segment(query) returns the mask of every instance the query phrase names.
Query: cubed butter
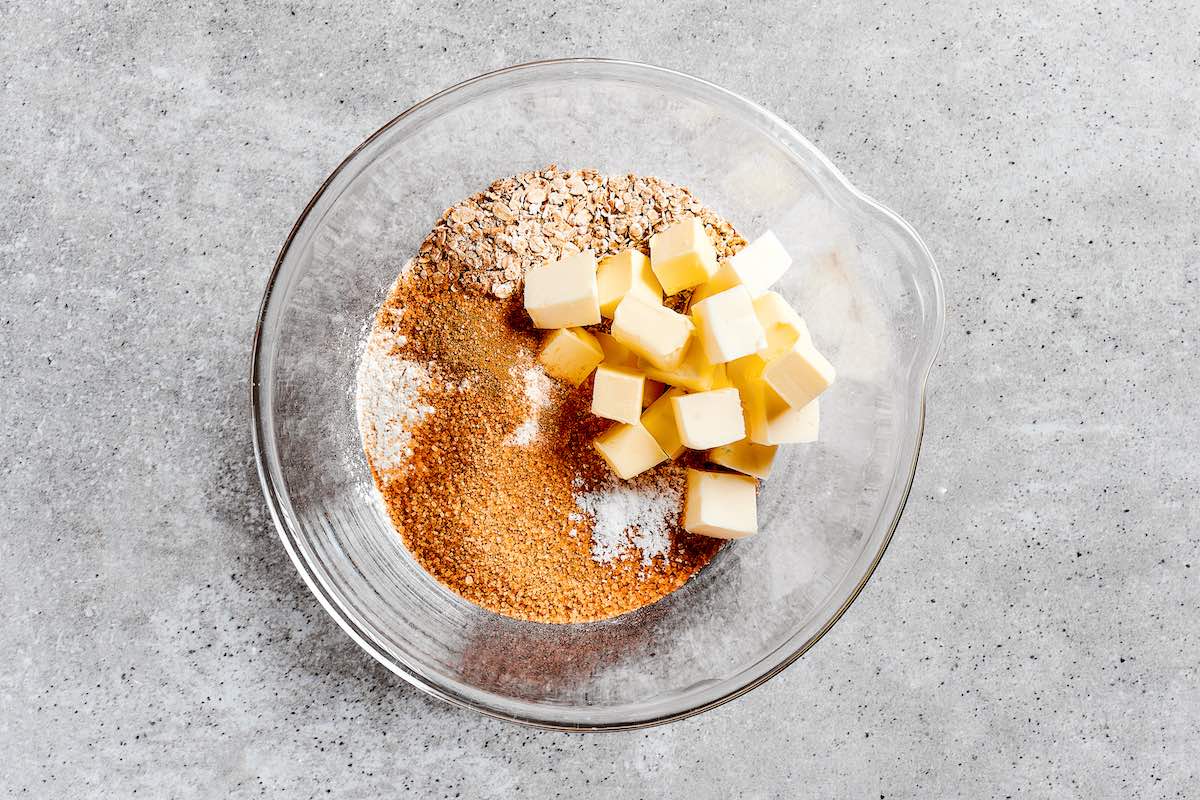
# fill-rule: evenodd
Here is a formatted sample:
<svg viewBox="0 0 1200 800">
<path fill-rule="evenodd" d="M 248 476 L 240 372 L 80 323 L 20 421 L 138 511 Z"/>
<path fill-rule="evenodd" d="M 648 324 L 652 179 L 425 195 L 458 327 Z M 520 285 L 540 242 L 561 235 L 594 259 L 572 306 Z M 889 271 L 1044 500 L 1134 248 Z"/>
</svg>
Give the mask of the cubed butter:
<svg viewBox="0 0 1200 800">
<path fill-rule="evenodd" d="M 617 423 L 594 441 L 594 446 L 600 455 L 618 477 L 627 480 L 667 460 L 668 456 L 647 429 L 640 424 Z"/>
<path fill-rule="evenodd" d="M 734 387 L 690 394 L 671 398 L 681 442 L 687 447 L 693 449 L 708 449 L 738 441 L 746 437 L 744 417 L 738 390 Z"/>
<path fill-rule="evenodd" d="M 757 530 L 757 482 L 754 478 L 742 475 L 702 471 L 688 468 L 687 473 L 687 484 L 683 527 L 688 532 L 717 538 L 734 539 L 754 534 Z"/>
<path fill-rule="evenodd" d="M 597 331 L 594 335 L 604 353 L 604 363 L 611 366 L 620 366 L 632 368 L 637 368 L 637 356 L 628 348 L 616 340 L 611 334 Z"/>
<path fill-rule="evenodd" d="M 662 289 L 650 266 L 650 260 L 638 250 L 630 249 L 599 261 L 597 273 L 597 281 L 601 316 L 611 318 L 620 300 L 630 293 L 637 294 L 654 303 L 662 303 Z"/>
<path fill-rule="evenodd" d="M 556 330 L 547 337 L 538 358 L 547 374 L 576 386 L 582 383 L 588 376 L 603 360 L 604 354 L 600 344 L 591 334 L 580 328 L 566 328 Z"/>
<path fill-rule="evenodd" d="M 683 360 L 674 369 L 659 369 L 647 362 L 642 362 L 640 367 L 649 377 L 672 386 L 680 387 L 694 392 L 707 391 L 713 388 L 716 371 L 715 366 L 707 361 L 702 347 L 694 341 L 689 347 Z"/>
<path fill-rule="evenodd" d="M 756 353 L 767 345 L 765 334 L 756 314 L 751 296 L 744 286 L 735 286 L 705 299 L 692 306 L 691 313 L 706 357 L 712 364 L 720 364 Z"/>
<path fill-rule="evenodd" d="M 719 364 L 714 367 L 713 380 L 712 388 L 715 389 L 733 387 L 734 385 L 728 374 L 727 364 Z"/>
<path fill-rule="evenodd" d="M 595 256 L 590 250 L 554 262 L 531 268 L 525 276 L 524 305 L 535 326 L 541 328 L 564 328 L 584 326 L 599 323 L 601 318 L 599 304 Z"/>
<path fill-rule="evenodd" d="M 611 328 L 612 336 L 658 369 L 672 369 L 678 366 L 685 356 L 694 328 L 691 319 L 659 304 L 654 304 L 637 295 L 627 295 L 616 308 Z"/>
<path fill-rule="evenodd" d="M 766 291 L 782 277 L 792 264 L 792 258 L 777 237 L 772 232 L 768 231 L 727 260 L 730 269 L 754 297 Z"/>
<path fill-rule="evenodd" d="M 666 390 L 666 385 L 659 381 L 647 378 L 644 383 L 642 406 L 645 409 L 658 399 Z"/>
<path fill-rule="evenodd" d="M 674 460 L 684 451 L 684 446 L 680 440 L 673 406 L 671 401 L 673 397 L 681 396 L 685 393 L 677 388 L 672 388 L 651 404 L 642 415 L 641 423 L 652 435 L 666 455 Z"/>
<path fill-rule="evenodd" d="M 689 301 L 693 306 L 701 300 L 739 285 L 745 286 L 753 298 L 757 298 L 782 277 L 793 261 L 775 235 L 769 231 L 731 257 L 721 262 L 713 276 L 705 283 L 695 288 Z"/>
<path fill-rule="evenodd" d="M 835 368 L 813 347 L 798 343 L 789 350 L 767 362 L 762 372 L 763 379 L 784 401 L 794 408 L 800 409 L 814 400 L 832 384 L 835 378 Z"/>
<path fill-rule="evenodd" d="M 766 362 L 756 354 L 727 364 L 728 371 L 739 391 L 743 406 L 748 437 L 752 442 L 763 445 L 775 445 L 789 443 L 803 443 L 816 441 L 819 433 L 819 406 L 817 400 L 798 410 L 790 406 L 763 380 L 762 373 Z"/>
<path fill-rule="evenodd" d="M 686 217 L 651 237 L 650 242 L 652 270 L 666 295 L 671 295 L 706 282 L 717 272 L 717 259 L 715 249 L 700 220 L 694 217 Z"/>
<path fill-rule="evenodd" d="M 591 410 L 593 414 L 611 420 L 633 424 L 638 423 L 641 416 L 645 377 L 642 373 L 625 368 L 602 363 L 596 370 L 593 386 L 593 393 Z"/>
<path fill-rule="evenodd" d="M 803 319 L 782 296 L 775 292 L 767 292 L 754 299 L 754 310 L 766 337 L 766 347 L 758 352 L 764 358 L 769 360 L 789 350 L 798 343 L 811 346 L 811 337 Z"/>
<path fill-rule="evenodd" d="M 694 306 L 702 300 L 739 285 L 741 281 L 739 277 L 733 270 L 727 260 L 720 263 L 716 272 L 708 281 L 694 288 L 689 300 L 690 306 Z"/>
<path fill-rule="evenodd" d="M 709 451 L 707 458 L 711 462 L 764 480 L 769 476 L 778 447 L 771 445 L 761 445 L 746 439 L 716 448 Z"/>
</svg>

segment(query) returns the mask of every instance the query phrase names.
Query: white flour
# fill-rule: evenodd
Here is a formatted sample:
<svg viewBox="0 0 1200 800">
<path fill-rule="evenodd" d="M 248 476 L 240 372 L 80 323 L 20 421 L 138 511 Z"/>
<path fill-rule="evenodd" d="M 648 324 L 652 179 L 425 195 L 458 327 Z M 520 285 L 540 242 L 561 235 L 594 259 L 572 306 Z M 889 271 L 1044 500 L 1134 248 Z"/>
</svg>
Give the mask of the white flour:
<svg viewBox="0 0 1200 800">
<path fill-rule="evenodd" d="M 630 481 L 614 480 L 599 490 L 575 494 L 574 499 L 581 512 L 593 520 L 591 552 L 594 561 L 603 564 L 616 560 L 632 548 L 640 550 L 642 565 L 650 565 L 656 556 L 665 555 L 670 549 L 670 533 L 678 521 L 683 491 L 681 475 L 669 473 L 643 476 Z M 569 517 L 574 521 L 576 514 Z"/>
<path fill-rule="evenodd" d="M 505 439 L 505 444 L 513 446 L 529 446 L 538 436 L 540 431 L 539 418 L 542 409 L 550 403 L 550 394 L 554 384 L 552 380 L 538 364 L 523 370 L 516 366 L 509 369 L 510 375 L 515 378 L 519 376 L 523 380 L 525 396 L 529 406 L 528 418 Z"/>
<path fill-rule="evenodd" d="M 356 407 L 360 433 L 366 453 L 376 470 L 384 474 L 400 470 L 411 455 L 411 430 L 418 421 L 435 410 L 432 406 L 418 403 L 421 390 L 430 383 L 429 368 L 421 363 L 404 359 L 391 351 L 408 344 L 404 337 L 382 329 L 374 329 L 367 340 L 360 362 L 356 382 Z"/>
</svg>

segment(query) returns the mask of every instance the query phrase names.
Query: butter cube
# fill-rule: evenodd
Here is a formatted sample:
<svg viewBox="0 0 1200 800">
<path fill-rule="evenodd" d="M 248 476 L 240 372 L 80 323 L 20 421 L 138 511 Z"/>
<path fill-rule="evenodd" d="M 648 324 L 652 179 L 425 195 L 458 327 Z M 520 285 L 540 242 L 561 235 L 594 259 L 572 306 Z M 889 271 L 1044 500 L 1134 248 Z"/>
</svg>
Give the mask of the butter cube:
<svg viewBox="0 0 1200 800">
<path fill-rule="evenodd" d="M 753 298 L 757 298 L 782 277 L 793 261 L 775 235 L 769 231 L 731 257 L 721 262 L 717 270 L 709 280 L 694 290 L 689 302 L 694 305 L 702 300 L 738 285 L 745 286 Z"/>
<path fill-rule="evenodd" d="M 713 276 L 717 269 L 717 259 L 715 249 L 700 220 L 694 217 L 686 217 L 651 237 L 650 242 L 652 270 L 666 295 L 673 295 L 684 289 L 703 284 Z"/>
<path fill-rule="evenodd" d="M 667 456 L 673 459 L 678 457 L 684 450 L 684 446 L 680 440 L 674 409 L 671 400 L 675 397 L 681 396 L 685 393 L 677 388 L 672 388 L 650 405 L 642 415 L 641 423 L 652 435 Z"/>
<path fill-rule="evenodd" d="M 588 376 L 603 360 L 604 354 L 599 342 L 588 332 L 580 328 L 565 328 L 556 330 L 547 337 L 538 358 L 547 374 L 576 386 L 582 383 Z"/>
<path fill-rule="evenodd" d="M 594 335 L 604 353 L 604 363 L 610 366 L 621 366 L 636 369 L 638 362 L 637 356 L 628 348 L 616 340 L 611 334 L 597 331 Z"/>
<path fill-rule="evenodd" d="M 647 378 L 644 383 L 642 403 L 642 407 L 645 408 L 649 406 L 660 397 L 666 390 L 666 385 L 659 381 Z"/>
<path fill-rule="evenodd" d="M 592 413 L 598 416 L 620 422 L 635 424 L 640 421 L 645 378 L 643 374 L 629 369 L 601 364 L 597 369 L 593 384 Z"/>
<path fill-rule="evenodd" d="M 654 303 L 662 303 L 662 289 L 650 266 L 650 260 L 638 250 L 630 249 L 599 261 L 597 280 L 601 316 L 611 319 L 616 307 L 626 294 L 632 293 L 637 294 Z"/>
<path fill-rule="evenodd" d="M 810 346 L 812 342 L 810 333 L 804 321 L 782 296 L 774 292 L 767 292 L 754 299 L 754 310 L 766 337 L 766 346 L 758 354 L 769 360 L 789 350 L 798 343 Z"/>
<path fill-rule="evenodd" d="M 674 369 L 659 369 L 651 364 L 643 362 L 640 367 L 649 377 L 672 386 L 680 387 L 695 392 L 712 390 L 716 372 L 715 366 L 706 360 L 702 347 L 697 343 L 693 343 L 688 349 L 683 360 Z"/>
<path fill-rule="evenodd" d="M 739 391 L 743 406 L 748 437 L 752 442 L 763 445 L 812 442 L 817 440 L 819 432 L 819 408 L 817 400 L 800 409 L 792 408 L 763 380 L 762 373 L 766 363 L 761 357 L 754 355 L 727 364 L 728 371 Z"/>
<path fill-rule="evenodd" d="M 600 455 L 618 477 L 627 480 L 667 460 L 667 456 L 647 429 L 640 424 L 617 423 L 594 440 L 594 446 Z"/>
<path fill-rule="evenodd" d="M 681 442 L 690 449 L 707 449 L 739 441 L 746 436 L 745 423 L 738 390 L 734 387 L 678 396 L 671 398 Z"/>
<path fill-rule="evenodd" d="M 629 294 L 619 303 L 615 311 L 611 328 L 612 336 L 655 367 L 662 369 L 674 369 L 683 360 L 695 326 L 689 318 L 659 304 L 653 304 L 637 295 Z"/>
<path fill-rule="evenodd" d="M 595 256 L 590 250 L 557 261 L 532 268 L 525 275 L 524 294 L 524 305 L 535 326 L 541 328 L 563 328 L 583 326 L 600 323 L 600 316 Z"/>
<path fill-rule="evenodd" d="M 694 306 L 702 300 L 739 285 L 741 281 L 740 277 L 735 273 L 728 260 L 721 262 L 713 276 L 706 282 L 694 288 L 689 300 L 690 306 Z"/>
<path fill-rule="evenodd" d="M 692 314 L 706 358 L 713 364 L 719 364 L 756 353 L 767 345 L 765 334 L 756 314 L 750 294 L 744 286 L 736 286 L 703 300 L 692 306 Z"/>
<path fill-rule="evenodd" d="M 710 462 L 762 479 L 768 478 L 779 446 L 758 444 L 746 439 L 709 450 L 707 457 Z"/>
<path fill-rule="evenodd" d="M 728 375 L 727 364 L 719 364 L 714 367 L 713 380 L 712 388 L 716 389 L 733 387 L 734 384 Z"/>
<path fill-rule="evenodd" d="M 835 376 L 834 367 L 814 347 L 797 344 L 791 349 L 767 362 L 762 372 L 763 379 L 784 401 L 794 408 L 800 409 L 814 400 L 833 383 Z"/>
<path fill-rule="evenodd" d="M 792 264 L 792 258 L 777 237 L 772 232 L 768 231 L 727 260 L 730 269 L 755 298 L 766 291 L 782 277 Z"/>
<path fill-rule="evenodd" d="M 732 539 L 745 537 L 757 532 L 757 482 L 753 477 L 688 469 L 683 527 L 688 532 L 717 538 Z"/>
</svg>

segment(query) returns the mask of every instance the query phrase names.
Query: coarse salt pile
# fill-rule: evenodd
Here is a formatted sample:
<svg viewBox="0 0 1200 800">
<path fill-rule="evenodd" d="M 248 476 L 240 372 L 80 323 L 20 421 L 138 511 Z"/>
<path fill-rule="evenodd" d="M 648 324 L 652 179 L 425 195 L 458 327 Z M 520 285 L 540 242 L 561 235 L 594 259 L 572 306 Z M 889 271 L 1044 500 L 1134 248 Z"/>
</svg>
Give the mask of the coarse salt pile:
<svg viewBox="0 0 1200 800">
<path fill-rule="evenodd" d="M 671 547 L 671 531 L 677 526 L 683 487 L 680 475 L 670 472 L 648 474 L 631 481 L 612 480 L 597 490 L 574 494 L 575 505 L 593 521 L 591 556 L 597 563 L 605 564 L 618 560 L 633 547 L 640 551 L 642 565 L 650 565 L 655 557 L 666 555 Z"/>
</svg>

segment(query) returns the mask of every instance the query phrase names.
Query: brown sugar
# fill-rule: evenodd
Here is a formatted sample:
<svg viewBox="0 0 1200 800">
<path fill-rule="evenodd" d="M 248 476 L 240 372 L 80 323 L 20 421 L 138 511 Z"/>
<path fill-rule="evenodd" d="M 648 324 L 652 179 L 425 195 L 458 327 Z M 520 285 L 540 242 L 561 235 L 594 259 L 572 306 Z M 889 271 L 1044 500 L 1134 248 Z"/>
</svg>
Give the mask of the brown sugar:
<svg viewBox="0 0 1200 800">
<path fill-rule="evenodd" d="M 407 416 L 403 465 L 383 464 L 364 429 L 367 456 L 393 522 L 414 558 L 443 584 L 462 597 L 492 611 L 521 619 L 560 623 L 606 619 L 655 602 L 681 586 L 719 551 L 722 541 L 685 533 L 679 526 L 679 508 L 672 505 L 659 550 L 641 552 L 631 545 L 614 558 L 597 558 L 597 520 L 580 511 L 579 496 L 611 488 L 615 480 L 590 442 L 611 424 L 590 414 L 591 379 L 577 389 L 545 378 L 535 363 L 542 333 L 531 327 L 520 300 L 520 279 L 528 267 L 589 247 L 601 256 L 631 246 L 644 248 L 650 235 L 687 213 L 700 217 L 722 256 L 745 244 L 730 226 L 697 203 L 686 190 L 648 177 L 607 178 L 591 171 L 565 172 L 552 168 L 503 180 L 448 210 L 422 245 L 419 254 L 380 310 L 375 326 L 407 364 L 422 365 L 417 414 Z M 683 466 L 667 463 L 646 474 L 647 485 L 678 485 Z"/>
</svg>

